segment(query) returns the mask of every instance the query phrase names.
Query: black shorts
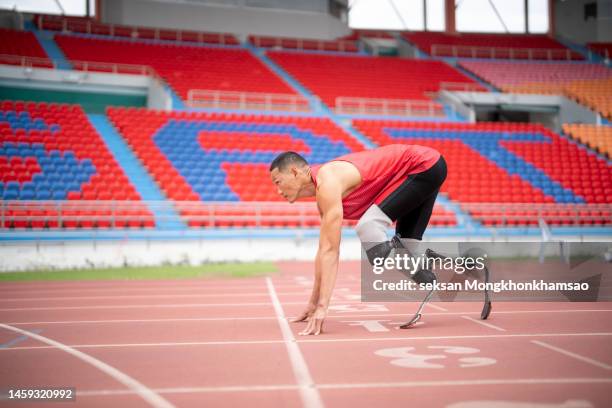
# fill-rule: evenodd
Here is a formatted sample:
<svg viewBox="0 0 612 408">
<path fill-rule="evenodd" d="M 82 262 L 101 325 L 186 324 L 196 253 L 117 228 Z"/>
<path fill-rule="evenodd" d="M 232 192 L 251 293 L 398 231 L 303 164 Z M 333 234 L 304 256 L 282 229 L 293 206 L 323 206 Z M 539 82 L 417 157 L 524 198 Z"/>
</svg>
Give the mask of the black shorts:
<svg viewBox="0 0 612 408">
<path fill-rule="evenodd" d="M 435 201 L 441 186 L 447 177 L 447 167 L 444 159 L 441 155 L 439 159 L 430 169 L 423 172 L 411 175 L 378 206 L 392 221 L 396 221 L 396 233 L 400 234 L 401 238 L 409 238 L 421 240 L 432 214 Z"/>
</svg>

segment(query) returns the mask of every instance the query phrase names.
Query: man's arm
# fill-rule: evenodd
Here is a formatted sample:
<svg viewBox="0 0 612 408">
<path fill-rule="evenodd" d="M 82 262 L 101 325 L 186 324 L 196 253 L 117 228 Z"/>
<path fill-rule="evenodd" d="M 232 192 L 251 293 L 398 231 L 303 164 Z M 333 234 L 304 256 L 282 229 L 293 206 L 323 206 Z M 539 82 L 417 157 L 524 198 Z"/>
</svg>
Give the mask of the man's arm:
<svg viewBox="0 0 612 408">
<path fill-rule="evenodd" d="M 321 224 L 319 245 L 315 261 L 315 281 L 311 301 L 317 297 L 316 309 L 305 330 L 299 333 L 303 335 L 320 334 L 322 326 L 331 298 L 337 274 L 343 215 L 342 202 L 342 185 L 331 173 L 328 169 L 322 168 L 318 173 L 317 201 L 321 214 Z M 318 288 L 318 297 L 314 291 Z"/>
<path fill-rule="evenodd" d="M 314 313 L 316 309 L 319 299 L 321 279 L 320 269 L 316 267 L 316 261 L 315 263 L 315 276 L 312 290 L 310 298 L 308 304 L 303 312 L 299 315 L 291 320 L 293 322 L 297 322 L 308 321 Z"/>
</svg>

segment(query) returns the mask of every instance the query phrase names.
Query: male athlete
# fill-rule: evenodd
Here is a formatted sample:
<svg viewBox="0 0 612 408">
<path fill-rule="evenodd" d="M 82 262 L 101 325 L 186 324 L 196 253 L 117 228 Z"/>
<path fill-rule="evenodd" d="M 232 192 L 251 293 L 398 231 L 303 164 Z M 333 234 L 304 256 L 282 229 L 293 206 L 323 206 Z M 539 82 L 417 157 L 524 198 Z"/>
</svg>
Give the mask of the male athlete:
<svg viewBox="0 0 612 408">
<path fill-rule="evenodd" d="M 291 203 L 300 198 L 315 196 L 321 219 L 319 245 L 315 261 L 315 277 L 312 293 L 307 307 L 293 322 L 308 321 L 307 326 L 299 335 L 317 335 L 321 333 L 337 275 L 342 219 L 358 220 L 356 231 L 361 243 L 371 245 L 366 250 L 369 260 L 379 256 L 386 257 L 391 250 L 392 244 L 387 237 L 386 230 L 396 221 L 396 237 L 415 240 L 421 240 L 430 218 L 438 192 L 447 175 L 447 167 L 444 159 L 438 151 L 424 146 L 394 144 L 371 150 L 344 155 L 324 164 L 309 166 L 305 159 L 295 152 L 285 152 L 276 157 L 270 165 L 271 181 L 276 185 L 278 193 Z"/>
</svg>

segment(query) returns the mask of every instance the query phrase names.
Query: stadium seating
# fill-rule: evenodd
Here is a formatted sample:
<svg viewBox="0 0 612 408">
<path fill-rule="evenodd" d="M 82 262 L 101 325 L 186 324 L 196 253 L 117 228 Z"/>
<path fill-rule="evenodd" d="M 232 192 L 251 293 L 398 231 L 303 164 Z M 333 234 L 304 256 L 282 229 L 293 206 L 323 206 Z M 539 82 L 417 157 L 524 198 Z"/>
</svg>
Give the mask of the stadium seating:
<svg viewBox="0 0 612 408">
<path fill-rule="evenodd" d="M 598 64 L 531 62 L 485 61 L 460 60 L 460 65 L 505 92 L 528 93 L 562 93 L 565 85 L 578 80 L 594 80 L 612 78 L 612 71 L 604 66 Z"/>
<path fill-rule="evenodd" d="M 128 200 L 139 201 L 140 197 L 123 172 L 121 168 L 89 122 L 80 106 L 14 101 L 1 101 L 0 106 L 0 194 L 4 203 L 15 200 L 8 208 L 3 208 L 5 227 L 20 228 L 73 228 L 154 227 L 153 219 L 144 205 L 131 205 L 130 213 L 135 211 L 140 217 L 127 223 L 112 217 L 124 215 L 112 211 L 111 206 L 86 210 L 80 205 L 78 210 L 66 205 L 47 204 L 42 202 L 51 201 L 82 200 L 95 201 Z M 25 216 L 32 215 L 36 218 L 29 218 Z"/>
<path fill-rule="evenodd" d="M 271 183 L 253 183 L 252 180 L 268 180 L 268 165 L 279 151 L 291 150 L 302 152 L 310 162 L 318 163 L 349 152 L 362 150 L 363 146 L 326 118 L 262 116 L 189 112 L 174 112 L 170 113 L 139 109 L 110 108 L 108 112 L 109 117 L 171 200 L 232 201 L 276 201 L 281 200 Z"/>
<path fill-rule="evenodd" d="M 555 40 L 545 35 L 490 34 L 476 33 L 462 33 L 453 35 L 440 32 L 408 32 L 402 34 L 405 39 L 414 44 L 423 51 L 435 56 L 448 56 L 468 58 L 528 59 L 561 60 L 579 60 L 583 59 L 582 55 L 571 51 Z"/>
<path fill-rule="evenodd" d="M 53 67 L 52 62 L 48 59 L 47 55 L 32 32 L 19 31 L 10 29 L 0 28 L 0 38 L 3 38 L 0 42 L 0 60 L 3 64 L 22 65 L 20 58 L 11 58 L 8 56 L 22 56 L 35 58 L 34 62 L 29 65 L 39 67 Z"/>
<path fill-rule="evenodd" d="M 462 210 L 468 213 L 476 220 L 486 227 L 538 227 L 540 219 L 552 226 L 593 226 L 597 227 L 606 226 L 612 226 L 612 212 L 607 204 L 533 204 L 521 205 L 514 204 L 510 205 L 498 204 L 474 204 L 466 203 L 461 205 Z"/>
<path fill-rule="evenodd" d="M 358 52 L 359 50 L 357 42 L 352 40 L 329 40 L 327 41 L 321 40 L 294 38 L 287 38 L 263 36 L 257 36 L 251 35 L 249 38 L 249 42 L 255 46 L 265 48 L 276 48 L 314 51 L 354 52 Z"/>
<path fill-rule="evenodd" d="M 355 41 L 364 38 L 394 39 L 394 37 L 388 32 L 384 30 L 378 30 L 358 29 L 354 29 L 352 33 L 339 39 L 344 40 L 353 40 Z"/>
<path fill-rule="evenodd" d="M 238 40 L 232 34 L 203 32 L 195 31 L 166 29 L 108 24 L 99 22 L 94 19 L 82 17 L 70 17 L 50 15 L 36 15 L 34 20 L 38 28 L 45 30 L 79 33 L 146 39 L 151 39 L 171 41 L 178 41 L 217 44 L 235 45 L 239 44 Z"/>
<path fill-rule="evenodd" d="M 165 79 L 181 98 L 188 99 L 188 90 L 193 89 L 251 92 L 294 94 L 293 90 L 247 50 L 198 46 L 172 45 L 148 43 L 118 39 L 94 39 L 63 35 L 56 35 L 56 41 L 69 59 L 80 61 L 92 61 L 129 64 L 147 65 L 153 67 L 159 75 Z"/>
<path fill-rule="evenodd" d="M 566 85 L 563 90 L 565 95 L 590 108 L 601 113 L 601 115 L 612 121 L 612 76 L 605 79 L 585 81 L 574 81 Z"/>
<path fill-rule="evenodd" d="M 245 207 L 246 202 L 284 202 L 269 179 L 268 165 L 278 153 L 287 150 L 301 152 L 310 163 L 321 163 L 343 154 L 363 150 L 363 146 L 326 118 L 265 116 L 184 112 L 168 113 L 141 109 L 110 108 L 108 112 L 109 117 L 170 199 L 175 200 L 175 205 L 190 227 L 276 227 L 299 226 L 310 227 L 320 224 L 315 206 L 292 208 L 287 204 Z M 456 225 L 454 214 L 442 208 L 436 207 L 436 226 Z"/>
<path fill-rule="evenodd" d="M 318 96 L 329 106 L 336 107 L 336 98 L 342 96 L 347 97 L 393 99 L 430 100 L 426 94 L 439 91 L 441 82 L 465 83 L 476 84 L 472 80 L 443 62 L 418 60 L 396 59 L 380 57 L 320 55 L 268 51 L 270 58 L 288 72 L 303 85 Z"/>
<path fill-rule="evenodd" d="M 612 159 L 612 127 L 606 126 L 600 126 L 581 124 L 563 124 L 563 132 L 569 135 L 577 141 L 602 154 Z"/>
<path fill-rule="evenodd" d="M 589 43 L 587 44 L 588 48 L 605 58 L 608 59 L 612 56 L 612 43 L 608 42 L 603 42 L 605 43 Z"/>
<path fill-rule="evenodd" d="M 560 204 L 607 203 L 612 195 L 612 169 L 610 165 L 587 150 L 579 147 L 540 125 L 530 124 L 482 123 L 476 124 L 354 120 L 354 125 L 378 144 L 401 143 L 423 144 L 437 148 L 445 156 L 450 170 L 448 178 L 442 190 L 450 199 L 464 203 L 556 203 Z"/>
<path fill-rule="evenodd" d="M 555 63 L 484 61 L 471 61 L 461 60 L 460 65 L 505 92 L 514 93 L 558 94 L 565 95 L 590 108 L 599 112 L 607 118 L 612 118 L 612 101 L 610 97 L 612 90 L 612 71 L 604 65 L 575 63 Z"/>
<path fill-rule="evenodd" d="M 320 226 L 320 216 L 316 207 L 313 203 L 295 203 L 291 205 L 284 203 L 275 203 L 271 202 L 259 203 L 242 202 L 238 203 L 204 203 L 176 202 L 175 206 L 187 221 L 190 227 L 200 228 L 204 227 L 227 228 L 247 228 L 251 227 L 268 228 L 290 227 L 311 228 Z M 449 227 L 458 225 L 455 214 L 440 205 L 436 205 L 433 210 L 430 225 L 440 227 Z M 345 220 L 344 226 L 354 226 L 357 221 Z M 266 173 L 265 177 L 269 177 Z"/>
</svg>

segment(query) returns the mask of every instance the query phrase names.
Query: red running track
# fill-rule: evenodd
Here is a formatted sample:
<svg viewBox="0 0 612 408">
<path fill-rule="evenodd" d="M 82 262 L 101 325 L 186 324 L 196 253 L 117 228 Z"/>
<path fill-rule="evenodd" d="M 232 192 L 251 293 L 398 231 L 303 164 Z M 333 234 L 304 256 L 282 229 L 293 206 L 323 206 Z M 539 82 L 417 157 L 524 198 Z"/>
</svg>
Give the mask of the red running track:
<svg viewBox="0 0 612 408">
<path fill-rule="evenodd" d="M 286 317 L 299 313 L 308 297 L 312 278 L 310 263 L 278 263 L 282 272 L 266 278 L 163 281 L 2 283 L 0 293 L 0 388 L 77 387 L 77 402 L 57 403 L 52 407 L 329 407 L 412 406 L 458 408 L 579 408 L 612 406 L 612 303 L 496 303 L 490 320 L 479 321 L 479 303 L 435 303 L 427 307 L 422 324 L 411 330 L 396 329 L 417 307 L 412 303 L 359 303 L 360 283 L 357 263 L 343 263 L 323 336 L 302 337 L 297 334 L 304 325 L 288 323 Z M 0 406 L 33 407 L 38 403 L 0 401 Z"/>
</svg>

